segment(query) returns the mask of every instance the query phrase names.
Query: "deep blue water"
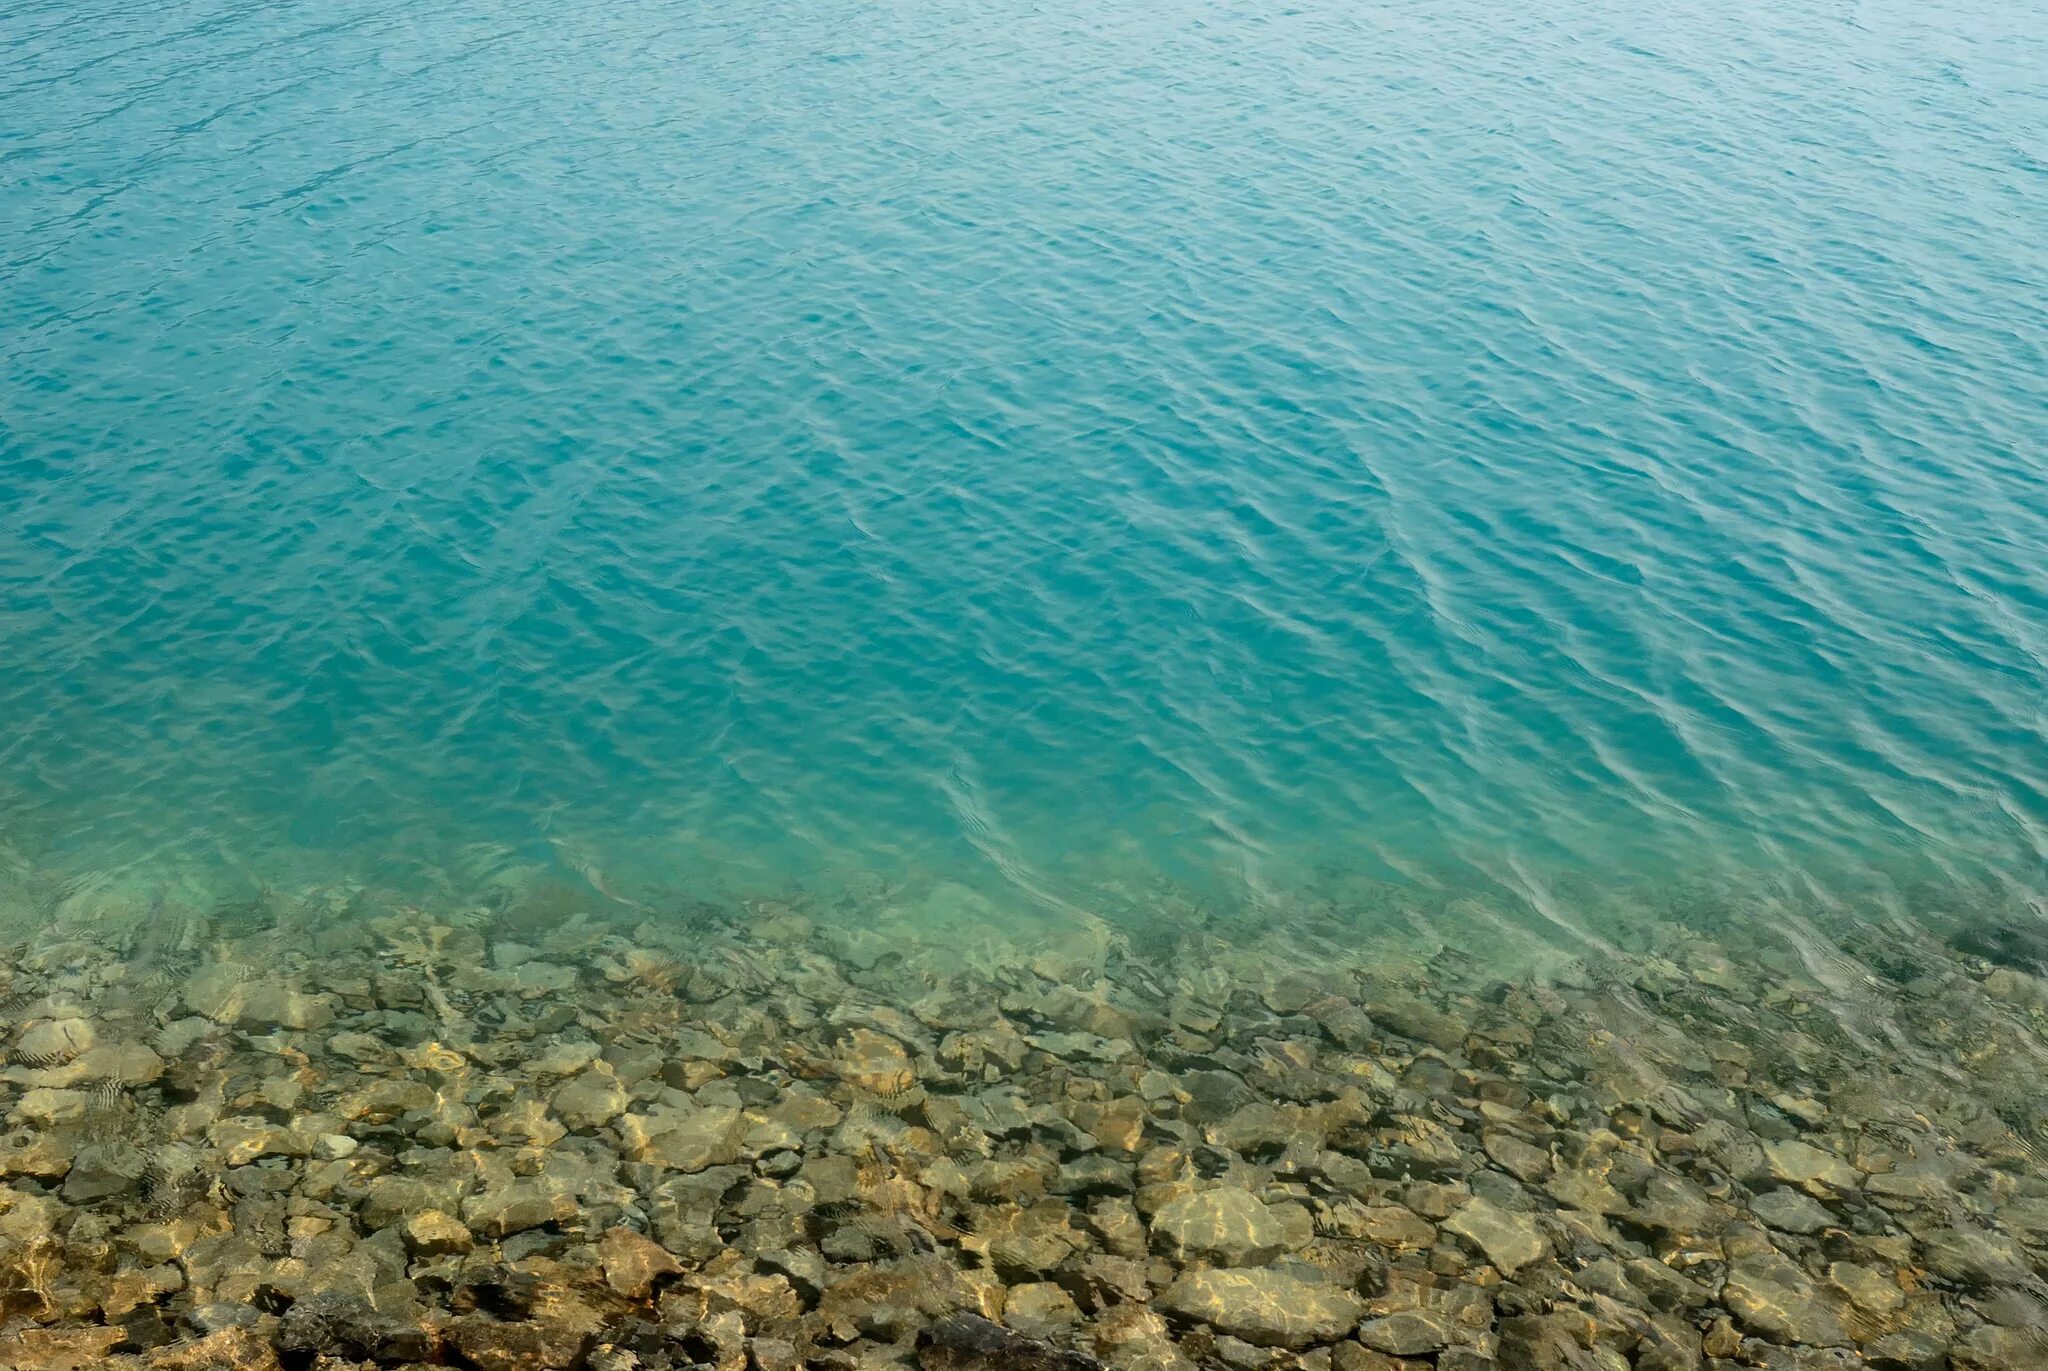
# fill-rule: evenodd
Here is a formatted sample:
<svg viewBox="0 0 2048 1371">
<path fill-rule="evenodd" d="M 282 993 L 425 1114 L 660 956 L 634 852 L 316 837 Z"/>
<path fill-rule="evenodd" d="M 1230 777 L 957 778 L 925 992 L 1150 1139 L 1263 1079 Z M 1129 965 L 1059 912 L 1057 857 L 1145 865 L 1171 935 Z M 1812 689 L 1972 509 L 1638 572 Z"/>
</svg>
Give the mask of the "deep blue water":
<svg viewBox="0 0 2048 1371">
<path fill-rule="evenodd" d="M 610 889 L 808 886 L 956 882 L 1019 916 L 1178 882 L 1226 901 L 1285 901 L 1361 879 L 1548 889 L 1558 880 L 1889 864 L 2032 879 L 2048 837 L 2048 21 L 2027 3 L 1252 3 L 558 3 L 23 0 L 0 20 L 0 882 L 411 882 L 446 891 L 528 862 Z"/>
</svg>

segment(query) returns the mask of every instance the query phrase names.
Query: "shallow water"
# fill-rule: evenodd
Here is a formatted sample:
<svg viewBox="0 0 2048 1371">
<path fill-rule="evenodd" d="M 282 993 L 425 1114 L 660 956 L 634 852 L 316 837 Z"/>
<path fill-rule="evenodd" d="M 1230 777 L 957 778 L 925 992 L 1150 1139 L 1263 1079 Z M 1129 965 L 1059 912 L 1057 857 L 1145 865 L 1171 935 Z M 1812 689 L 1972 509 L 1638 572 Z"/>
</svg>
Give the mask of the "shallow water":
<svg viewBox="0 0 2048 1371">
<path fill-rule="evenodd" d="M 2041 656 L 2048 643 L 2048 90 L 2048 32 L 2014 6 L 1500 6 L 890 5 L 30 3 L 0 18 L 0 857 L 15 906 L 355 884 L 463 900 L 545 878 L 634 904 L 798 888 L 872 894 L 944 924 L 1129 907 L 1145 918 L 1483 890 L 1540 938 L 1585 931 L 1592 906 L 1697 873 L 1816 873 L 1823 889 L 1896 873 L 2033 887 L 2048 822 Z"/>
</svg>

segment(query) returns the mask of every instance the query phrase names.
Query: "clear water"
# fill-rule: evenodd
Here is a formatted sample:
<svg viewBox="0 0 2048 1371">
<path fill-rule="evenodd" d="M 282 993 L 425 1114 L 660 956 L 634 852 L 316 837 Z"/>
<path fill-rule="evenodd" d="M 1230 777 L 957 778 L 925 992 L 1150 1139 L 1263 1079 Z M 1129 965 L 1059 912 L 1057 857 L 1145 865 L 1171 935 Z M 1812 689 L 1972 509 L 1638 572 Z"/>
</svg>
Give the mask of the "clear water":
<svg viewBox="0 0 2048 1371">
<path fill-rule="evenodd" d="M 0 22 L 0 875 L 23 892 L 364 881 L 441 893 L 535 869 L 605 892 L 871 887 L 1025 920 L 1172 887 L 1253 909 L 1365 887 L 1505 891 L 1537 927 L 1574 923 L 1560 883 L 1666 881 L 1699 872 L 1909 870 L 2031 884 L 2048 841 L 2048 25 L 2026 4 L 1397 3 L 607 4 L 24 0 Z"/>
</svg>

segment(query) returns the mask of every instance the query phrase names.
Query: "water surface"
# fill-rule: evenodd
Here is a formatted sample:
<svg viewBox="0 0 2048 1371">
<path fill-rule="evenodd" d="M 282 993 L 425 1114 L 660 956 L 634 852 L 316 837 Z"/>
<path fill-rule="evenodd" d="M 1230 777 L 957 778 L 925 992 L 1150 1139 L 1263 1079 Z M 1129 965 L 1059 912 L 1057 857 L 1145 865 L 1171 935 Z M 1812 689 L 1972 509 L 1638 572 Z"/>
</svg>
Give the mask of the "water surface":
<svg viewBox="0 0 2048 1371">
<path fill-rule="evenodd" d="M 2048 30 L 2023 5 L 1476 3 L 619 4 L 28 2 L 0 20 L 0 854 L 23 908 L 76 893 L 352 883 L 449 895 L 533 871 L 603 895 L 853 888 L 1021 919 L 1153 898 L 1257 909 L 1369 889 L 1505 892 L 1535 929 L 1580 925 L 1557 891 L 1731 872 L 1892 872 L 2032 885 L 2048 822 L 2042 691 L 2048 634 Z"/>
</svg>

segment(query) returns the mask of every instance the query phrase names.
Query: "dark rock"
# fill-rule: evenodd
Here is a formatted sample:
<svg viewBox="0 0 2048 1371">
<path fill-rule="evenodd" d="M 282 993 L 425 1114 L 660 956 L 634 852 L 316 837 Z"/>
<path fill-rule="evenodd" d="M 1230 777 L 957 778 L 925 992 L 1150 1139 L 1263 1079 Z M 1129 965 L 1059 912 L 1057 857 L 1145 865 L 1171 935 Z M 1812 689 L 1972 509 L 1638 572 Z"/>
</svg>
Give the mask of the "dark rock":
<svg viewBox="0 0 2048 1371">
<path fill-rule="evenodd" d="M 1411 1357 L 1441 1350 L 1452 1340 L 1449 1322 L 1441 1312 L 1429 1308 L 1402 1311 L 1363 1323 L 1355 1333 L 1360 1343 L 1374 1350 L 1396 1356 Z"/>
<path fill-rule="evenodd" d="M 1986 1325 L 1973 1330 L 1958 1341 L 1949 1351 L 1949 1364 L 1953 1371 L 2037 1371 L 2048 1364 L 2048 1333 L 2035 1329 L 2017 1329 Z"/>
<path fill-rule="evenodd" d="M 1921 1330 L 1907 1329 L 1888 1334 L 1865 1346 L 1863 1350 L 1866 1364 L 1875 1371 L 1940 1371 L 1948 1365 L 1948 1347 L 1945 1341 Z"/>
<path fill-rule="evenodd" d="M 112 1350 L 134 1354 L 144 1353 L 179 1340 L 178 1332 L 158 1309 L 147 1306 L 131 1313 L 120 1321 L 124 1337 Z"/>
<path fill-rule="evenodd" d="M 1257 1093 L 1240 1078 L 1231 1072 L 1216 1070 L 1201 1070 L 1187 1073 L 1178 1080 L 1179 1092 L 1186 1097 L 1182 1105 L 1182 1117 L 1191 1123 L 1202 1124 L 1218 1122 L 1243 1107 L 1257 1101 Z"/>
<path fill-rule="evenodd" d="M 1814 1234 L 1837 1222 L 1833 1214 L 1805 1193 L 1789 1189 L 1779 1189 L 1756 1196 L 1751 1202 L 1751 1212 L 1766 1226 L 1784 1232 L 1802 1235 Z"/>
<path fill-rule="evenodd" d="M 450 1305 L 458 1313 L 480 1311 L 505 1319 L 519 1319 L 529 1316 L 540 1291 L 540 1279 L 534 1275 L 500 1266 L 485 1266 L 466 1273 L 452 1294 Z"/>
<path fill-rule="evenodd" d="M 365 1297 L 344 1289 L 324 1289 L 295 1302 L 283 1316 L 274 1342 L 281 1354 L 303 1356 L 340 1353 L 380 1361 L 416 1361 L 425 1359 L 433 1352 L 433 1337 L 420 1323 L 376 1310 Z"/>
<path fill-rule="evenodd" d="M 1015 1333 L 983 1318 L 967 1314 L 953 1314 L 920 1331 L 917 1338 L 919 1365 L 926 1371 L 1102 1371 L 1104 1364 L 1095 1358 Z"/>
<path fill-rule="evenodd" d="M 446 1338 L 465 1360 L 483 1371 L 563 1371 L 578 1364 L 595 1340 L 593 1330 L 577 1322 L 559 1320 L 503 1322 L 476 1314 L 451 1321 L 446 1327 Z"/>
</svg>

